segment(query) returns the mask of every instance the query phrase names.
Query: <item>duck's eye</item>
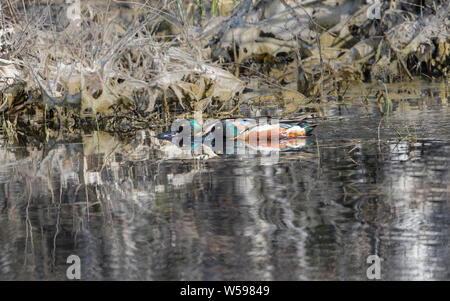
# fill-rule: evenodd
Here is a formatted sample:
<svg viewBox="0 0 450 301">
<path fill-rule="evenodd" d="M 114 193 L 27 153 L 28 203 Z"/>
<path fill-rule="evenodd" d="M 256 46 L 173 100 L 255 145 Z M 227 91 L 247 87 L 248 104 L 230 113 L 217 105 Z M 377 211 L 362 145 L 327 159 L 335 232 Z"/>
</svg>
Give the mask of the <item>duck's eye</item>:
<svg viewBox="0 0 450 301">
<path fill-rule="evenodd" d="M 183 126 L 182 125 L 178 128 L 177 133 L 181 133 L 183 130 Z"/>
</svg>

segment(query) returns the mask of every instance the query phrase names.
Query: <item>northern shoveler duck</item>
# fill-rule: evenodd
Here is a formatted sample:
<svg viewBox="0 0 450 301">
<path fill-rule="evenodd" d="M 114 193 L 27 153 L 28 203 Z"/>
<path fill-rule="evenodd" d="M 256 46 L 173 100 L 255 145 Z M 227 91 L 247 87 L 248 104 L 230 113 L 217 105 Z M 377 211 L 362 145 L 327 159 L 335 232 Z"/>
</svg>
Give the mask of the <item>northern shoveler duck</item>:
<svg viewBox="0 0 450 301">
<path fill-rule="evenodd" d="M 202 143 L 210 144 L 214 144 L 215 139 L 222 137 L 223 141 L 230 140 L 244 140 L 247 144 L 250 140 L 254 144 L 255 142 L 260 144 L 269 142 L 274 139 L 279 141 L 289 139 L 306 138 L 311 135 L 312 130 L 318 125 L 314 123 L 307 122 L 302 119 L 282 120 L 273 124 L 269 123 L 263 124 L 259 124 L 255 119 L 251 119 L 235 118 L 237 119 L 215 120 L 209 120 L 202 126 L 194 120 L 184 121 L 180 123 L 171 131 L 158 134 L 157 138 L 171 141 L 181 147 L 185 146 L 183 139 L 186 135 L 191 137 L 191 147 L 194 148 Z M 280 145 L 287 145 L 285 142 Z"/>
</svg>

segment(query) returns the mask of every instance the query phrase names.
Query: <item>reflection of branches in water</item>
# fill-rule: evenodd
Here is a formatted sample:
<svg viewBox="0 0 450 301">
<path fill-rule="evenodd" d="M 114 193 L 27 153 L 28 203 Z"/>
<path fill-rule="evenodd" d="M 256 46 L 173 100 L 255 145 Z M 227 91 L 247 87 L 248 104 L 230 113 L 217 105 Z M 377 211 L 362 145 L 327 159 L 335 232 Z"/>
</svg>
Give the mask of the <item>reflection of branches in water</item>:
<svg viewBox="0 0 450 301">
<path fill-rule="evenodd" d="M 85 186 L 84 184 L 85 192 L 85 197 L 86 207 L 87 217 L 88 223 L 89 221 L 89 198 L 87 182 L 86 176 L 87 172 L 87 157 L 85 156 L 83 156 L 83 168 L 82 166 L 83 174 L 83 178 L 82 176 Z M 99 153 L 98 155 L 100 155 Z"/>
<path fill-rule="evenodd" d="M 27 183 L 28 191 L 28 198 L 26 208 L 26 230 L 25 228 L 26 233 L 25 246 L 25 250 L 24 254 L 25 254 L 24 262 L 24 266 L 28 265 L 27 264 L 28 250 L 28 240 L 30 237 L 31 247 L 31 251 L 33 260 L 34 262 L 34 251 L 33 232 L 33 228 L 30 220 L 29 213 L 29 209 L 32 196 L 32 188 L 31 181 L 26 179 L 24 183 Z"/>
<path fill-rule="evenodd" d="M 57 215 L 55 227 L 56 229 L 53 240 L 53 250 L 52 255 L 53 261 L 52 263 L 55 268 L 56 264 L 56 240 L 59 233 L 60 223 L 61 204 L 62 202 L 62 182 L 60 182 L 60 189 L 59 202 L 57 206 Z"/>
</svg>

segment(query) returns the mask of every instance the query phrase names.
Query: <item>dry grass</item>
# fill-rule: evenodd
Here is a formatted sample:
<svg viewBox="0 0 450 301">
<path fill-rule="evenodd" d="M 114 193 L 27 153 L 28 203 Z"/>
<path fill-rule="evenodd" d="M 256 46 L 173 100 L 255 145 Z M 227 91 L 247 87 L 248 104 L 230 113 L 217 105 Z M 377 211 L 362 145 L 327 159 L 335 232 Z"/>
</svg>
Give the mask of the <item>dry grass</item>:
<svg viewBox="0 0 450 301">
<path fill-rule="evenodd" d="M 297 114 L 311 100 L 324 101 L 342 99 L 350 83 L 379 78 L 385 81 L 412 77 L 414 66 L 419 74 L 427 67 L 431 74 L 446 74 L 450 51 L 448 45 L 448 28 L 441 22 L 450 6 L 438 0 L 430 1 L 437 7 L 406 8 L 402 4 L 395 8 L 385 7 L 383 20 L 375 22 L 366 18 L 367 4 L 363 1 L 350 3 L 352 8 L 338 7 L 331 9 L 319 1 L 305 1 L 298 5 L 293 1 L 256 2 L 249 0 L 216 2 L 221 16 L 212 16 L 212 1 L 167 1 L 147 0 L 125 1 L 116 0 L 98 1 L 60 0 L 56 1 L 38 0 L 4 0 L 0 6 L 1 41 L 0 58 L 0 91 L 9 86 L 14 78 L 25 81 L 28 90 L 39 91 L 41 97 L 15 97 L 13 90 L 11 95 L 0 95 L 0 112 L 16 107 L 14 111 L 37 105 L 44 113 L 48 109 L 61 112 L 66 104 L 77 107 L 81 116 L 109 115 L 149 119 L 161 113 L 166 121 L 174 111 L 205 111 L 234 113 L 248 97 L 236 97 L 246 86 L 251 90 L 270 89 L 269 99 L 279 98 Z M 228 17 L 223 16 L 220 4 L 227 2 L 235 6 Z M 421 29 L 412 41 L 403 39 L 415 28 Z M 281 92 L 277 97 L 275 91 L 299 92 L 290 99 Z M 418 16 L 424 13 L 424 21 L 418 21 Z M 261 14 L 262 7 L 268 11 L 268 15 Z"/>
<path fill-rule="evenodd" d="M 40 90 L 48 108 L 68 103 L 81 104 L 82 114 L 111 113 L 111 108 L 115 105 L 124 104 L 143 115 L 151 113 L 164 97 L 170 97 L 178 99 L 180 107 L 194 109 L 195 105 L 182 103 L 188 93 L 189 100 L 204 103 L 204 108 L 215 98 L 220 98 L 223 94 L 220 85 L 225 84 L 230 93 L 221 100 L 228 100 L 243 87 L 241 83 L 229 73 L 205 61 L 206 57 L 198 43 L 192 43 L 196 37 L 182 26 L 173 7 L 176 3 L 153 1 L 107 1 L 100 5 L 97 1 L 79 2 L 73 0 L 70 5 L 55 3 L 49 4 L 44 1 L 34 1 L 23 9 L 22 1 L 8 1 L 8 6 L 2 5 L 1 19 L 6 28 L 14 28 L 12 35 L 2 35 L 2 39 L 8 39 L 9 48 L 4 51 L 4 56 L 8 58 L 20 72 L 21 76 L 29 85 L 29 89 L 36 88 Z M 10 7 L 11 11 L 7 14 L 5 10 Z"/>
</svg>

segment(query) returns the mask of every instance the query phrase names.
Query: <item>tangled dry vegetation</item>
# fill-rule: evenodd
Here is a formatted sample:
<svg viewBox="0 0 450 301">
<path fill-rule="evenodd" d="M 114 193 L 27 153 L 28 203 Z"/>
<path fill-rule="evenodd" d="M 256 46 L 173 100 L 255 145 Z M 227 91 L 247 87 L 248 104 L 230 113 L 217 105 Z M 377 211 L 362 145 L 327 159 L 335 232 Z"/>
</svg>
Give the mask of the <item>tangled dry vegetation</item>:
<svg viewBox="0 0 450 301">
<path fill-rule="evenodd" d="M 276 0 L 218 0 L 218 16 L 210 7 L 216 1 L 171 1 L 141 0 L 137 1 L 23 0 L 5 0 L 0 3 L 0 113 L 4 116 L 40 115 L 46 124 L 55 118 L 60 128 L 62 118 L 68 127 L 79 127 L 84 117 L 94 117 L 98 126 L 116 130 L 147 126 L 159 119 L 165 120 L 175 113 L 199 111 L 218 116 L 239 114 L 240 105 L 265 102 L 284 106 L 286 114 L 300 112 L 309 101 L 340 100 L 351 82 L 382 80 L 386 82 L 412 79 L 416 76 L 447 79 L 450 57 L 449 14 L 450 0 L 426 0 L 380 1 L 380 19 L 368 18 L 367 10 L 373 8 L 375 1 L 357 0 Z"/>
</svg>

